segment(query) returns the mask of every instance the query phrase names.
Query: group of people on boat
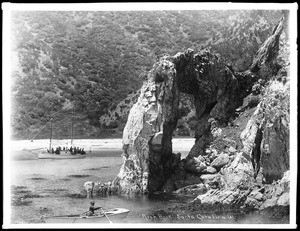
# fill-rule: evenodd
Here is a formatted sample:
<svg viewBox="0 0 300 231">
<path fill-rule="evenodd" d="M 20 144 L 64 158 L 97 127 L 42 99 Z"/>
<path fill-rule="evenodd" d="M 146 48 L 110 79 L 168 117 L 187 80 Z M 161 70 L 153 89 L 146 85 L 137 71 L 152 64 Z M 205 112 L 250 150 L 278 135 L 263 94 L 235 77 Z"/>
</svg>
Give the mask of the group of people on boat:
<svg viewBox="0 0 300 231">
<path fill-rule="evenodd" d="M 84 148 L 74 147 L 75 148 L 71 147 L 70 146 L 69 152 L 70 150 L 70 153 L 74 155 L 78 154 L 85 155 L 86 153 L 84 150 Z"/>
<path fill-rule="evenodd" d="M 73 149 L 72 145 L 70 148 L 58 146 L 58 147 L 54 148 L 56 149 L 52 148 L 51 150 L 47 149 L 47 152 L 50 153 L 54 154 L 58 154 L 58 155 L 62 153 L 60 152 L 66 152 L 64 153 L 70 152 L 71 155 L 82 154 L 80 155 L 84 155 L 87 153 L 84 150 L 84 148 L 74 147 Z"/>
</svg>

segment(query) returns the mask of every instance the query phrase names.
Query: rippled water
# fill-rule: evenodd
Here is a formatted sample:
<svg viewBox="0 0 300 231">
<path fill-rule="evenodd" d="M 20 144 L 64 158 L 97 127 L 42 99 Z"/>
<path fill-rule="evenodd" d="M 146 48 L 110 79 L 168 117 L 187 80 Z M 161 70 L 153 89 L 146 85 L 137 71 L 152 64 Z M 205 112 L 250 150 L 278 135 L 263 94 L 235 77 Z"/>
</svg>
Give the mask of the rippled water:
<svg viewBox="0 0 300 231">
<path fill-rule="evenodd" d="M 24 142 L 19 148 L 16 144 L 11 163 L 12 207 L 11 221 L 13 224 L 26 223 L 39 223 L 42 215 L 51 215 L 74 214 L 82 213 L 88 210 L 90 199 L 82 198 L 81 194 L 84 182 L 90 180 L 100 182 L 106 182 L 115 178 L 119 171 L 122 161 L 120 140 L 115 140 L 108 146 L 109 141 L 101 141 L 99 146 L 93 148 L 91 153 L 88 153 L 87 157 L 83 159 L 55 159 L 51 160 L 47 159 L 37 159 L 36 144 L 31 144 L 24 148 Z M 283 223 L 277 219 L 270 218 L 268 215 L 253 213 L 244 214 L 237 212 L 213 212 L 205 213 L 193 212 L 186 210 L 171 210 L 166 208 L 178 205 L 185 205 L 193 198 L 186 196 L 179 196 L 171 194 L 155 194 L 157 195 L 139 197 L 121 196 L 111 196 L 99 198 L 94 198 L 96 205 L 101 205 L 105 209 L 120 207 L 126 208 L 130 210 L 128 217 L 122 222 L 129 223 L 233 223 L 237 224 L 252 223 L 258 224 L 263 223 Z M 88 150 L 92 142 L 85 141 L 85 149 Z M 185 155 L 188 153 L 183 150 L 179 150 Z M 192 146 L 194 141 L 189 141 Z M 184 146 L 177 145 L 179 148 Z"/>
</svg>

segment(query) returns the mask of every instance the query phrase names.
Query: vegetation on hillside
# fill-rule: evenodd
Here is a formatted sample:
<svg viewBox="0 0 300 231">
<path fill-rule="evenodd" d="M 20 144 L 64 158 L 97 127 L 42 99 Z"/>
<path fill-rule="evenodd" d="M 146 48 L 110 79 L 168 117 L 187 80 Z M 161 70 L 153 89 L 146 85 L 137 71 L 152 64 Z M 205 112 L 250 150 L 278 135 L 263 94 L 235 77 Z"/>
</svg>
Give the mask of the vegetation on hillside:
<svg viewBox="0 0 300 231">
<path fill-rule="evenodd" d="M 252 59 L 260 44 L 269 36 L 273 27 L 282 15 L 282 11 L 114 11 L 110 12 L 98 11 L 30 11 L 14 11 L 11 18 L 12 28 L 11 38 L 13 42 L 12 51 L 12 137 L 27 139 L 48 137 L 49 125 L 50 118 L 54 118 L 54 137 L 63 138 L 69 137 L 71 123 L 74 122 L 74 134 L 79 138 L 98 137 L 102 134 L 100 117 L 113 112 L 120 102 L 130 103 L 124 99 L 139 89 L 145 76 L 157 59 L 165 54 L 175 55 L 179 51 L 183 51 L 189 48 L 196 50 L 209 49 L 220 54 L 235 69 L 239 71 L 246 70 L 251 63 Z M 122 128 L 126 119 L 126 113 L 109 122 L 111 129 Z M 181 121 L 179 126 L 189 123 L 193 126 L 193 120 Z M 183 114 L 189 113 L 183 109 Z"/>
</svg>

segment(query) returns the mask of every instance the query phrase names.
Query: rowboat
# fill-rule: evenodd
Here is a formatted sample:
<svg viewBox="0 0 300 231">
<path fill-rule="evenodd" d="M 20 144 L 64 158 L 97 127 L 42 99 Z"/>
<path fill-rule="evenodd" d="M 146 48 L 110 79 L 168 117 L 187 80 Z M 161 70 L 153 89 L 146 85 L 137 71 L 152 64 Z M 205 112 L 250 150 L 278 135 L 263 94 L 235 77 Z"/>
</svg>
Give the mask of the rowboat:
<svg viewBox="0 0 300 231">
<path fill-rule="evenodd" d="M 69 215 L 53 216 L 42 216 L 41 218 L 42 222 L 47 223 L 106 223 L 111 222 L 109 223 L 115 222 L 119 222 L 127 218 L 128 214 L 130 211 L 124 208 L 115 208 L 113 209 L 108 211 L 104 211 L 104 213 L 96 214 L 89 216 L 86 214 L 77 214 L 73 215 L 73 214 Z"/>
</svg>

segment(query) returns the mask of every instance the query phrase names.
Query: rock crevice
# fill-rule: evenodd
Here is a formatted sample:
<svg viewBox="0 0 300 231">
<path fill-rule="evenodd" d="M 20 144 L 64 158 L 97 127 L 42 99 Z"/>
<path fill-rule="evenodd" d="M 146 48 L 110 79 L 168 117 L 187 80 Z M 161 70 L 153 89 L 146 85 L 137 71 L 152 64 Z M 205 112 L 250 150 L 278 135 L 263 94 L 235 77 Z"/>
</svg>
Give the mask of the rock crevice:
<svg viewBox="0 0 300 231">
<path fill-rule="evenodd" d="M 268 118 L 268 113 L 276 113 L 266 105 L 270 101 L 286 109 L 286 105 L 270 99 L 261 101 L 257 94 L 258 89 L 273 76 L 277 74 L 279 67 L 275 61 L 279 48 L 279 39 L 285 22 L 282 17 L 273 32 L 258 51 L 249 70 L 242 72 L 236 72 L 217 55 L 207 51 L 196 53 L 191 49 L 173 56 L 164 56 L 155 64 L 143 84 L 139 98 L 130 111 L 123 135 L 123 154 L 124 162 L 117 177 L 110 186 L 120 193 L 150 193 L 158 191 L 195 192 L 202 193 L 194 202 L 212 204 L 216 202 L 226 204 L 262 206 L 264 195 L 260 189 L 256 192 L 251 192 L 258 184 L 269 183 L 273 180 L 280 180 L 289 169 L 288 124 L 288 112 L 284 111 L 283 114 Z M 195 133 L 196 141 L 186 159 L 181 160 L 180 154 L 172 154 L 172 136 L 177 124 L 179 107 L 180 93 L 192 95 L 195 106 L 197 123 Z M 236 150 L 238 141 L 222 138 L 222 127 L 227 126 L 230 119 L 250 107 L 256 108 L 240 137 L 243 145 L 242 149 Z M 212 141 L 218 139 L 222 140 L 230 146 L 226 153 L 220 152 L 210 148 Z M 246 96 L 250 96 L 252 91 L 252 99 L 246 106 L 243 101 Z M 273 94 L 277 94 L 287 100 L 287 95 L 281 95 L 275 90 L 269 90 Z M 282 90 L 287 85 L 282 83 Z M 286 187 L 281 185 L 286 191 Z"/>
</svg>

